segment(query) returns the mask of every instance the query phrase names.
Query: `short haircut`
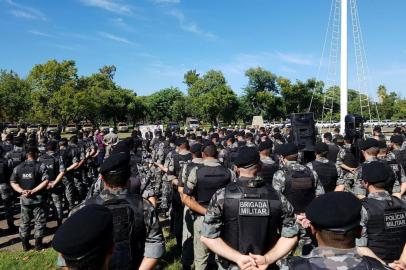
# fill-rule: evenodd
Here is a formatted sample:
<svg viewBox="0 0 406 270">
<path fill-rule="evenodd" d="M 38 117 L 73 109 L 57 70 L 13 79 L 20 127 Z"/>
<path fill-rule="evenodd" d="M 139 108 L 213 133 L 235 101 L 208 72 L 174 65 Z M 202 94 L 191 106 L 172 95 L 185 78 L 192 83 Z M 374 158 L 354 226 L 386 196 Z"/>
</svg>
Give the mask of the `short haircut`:
<svg viewBox="0 0 406 270">
<path fill-rule="evenodd" d="M 113 246 L 112 246 L 110 247 L 109 247 L 98 250 L 90 255 L 83 258 L 79 260 L 69 260 L 68 258 L 64 258 L 65 261 L 70 270 L 101 270 L 105 262 L 109 249 L 113 248 Z"/>
<path fill-rule="evenodd" d="M 216 146 L 214 145 L 207 145 L 203 150 L 204 154 L 209 157 L 213 157 L 216 158 L 218 153 L 217 150 Z"/>
<path fill-rule="evenodd" d="M 74 135 L 75 136 L 71 136 L 69 140 L 70 143 L 77 144 L 78 142 L 78 137 Z"/>
<path fill-rule="evenodd" d="M 332 134 L 330 132 L 326 132 L 323 136 L 323 138 L 329 140 L 327 141 L 332 141 Z"/>
<path fill-rule="evenodd" d="M 56 151 L 57 149 L 57 142 L 55 141 L 51 141 L 47 143 L 47 148 L 46 146 L 47 151 Z"/>
<path fill-rule="evenodd" d="M 114 187 L 122 187 L 126 186 L 131 174 L 130 166 L 126 167 L 128 168 L 117 170 L 119 171 L 111 172 L 107 173 L 103 175 L 103 179 L 109 186 Z"/>
<path fill-rule="evenodd" d="M 355 228 L 346 232 L 339 233 L 331 231 L 325 230 L 319 230 L 315 225 L 315 227 L 318 232 L 319 236 L 324 242 L 327 246 L 331 246 L 336 248 L 347 249 L 355 247 L 355 239 L 360 237 L 359 236 L 359 232 L 360 228 L 358 227 Z"/>
<path fill-rule="evenodd" d="M 379 153 L 379 148 L 377 147 L 372 147 L 365 150 L 365 151 L 368 155 L 375 156 Z"/>
</svg>

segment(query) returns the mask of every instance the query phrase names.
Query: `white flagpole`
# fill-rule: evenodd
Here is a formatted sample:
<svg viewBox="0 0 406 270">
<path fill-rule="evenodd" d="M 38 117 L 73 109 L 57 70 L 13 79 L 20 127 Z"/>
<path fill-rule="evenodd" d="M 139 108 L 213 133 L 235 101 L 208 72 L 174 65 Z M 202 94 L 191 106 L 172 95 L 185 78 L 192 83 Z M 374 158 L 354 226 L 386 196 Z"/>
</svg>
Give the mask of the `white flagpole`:
<svg viewBox="0 0 406 270">
<path fill-rule="evenodd" d="M 341 0 L 341 51 L 340 84 L 340 132 L 344 134 L 345 128 L 345 117 L 348 113 L 347 109 L 348 95 L 348 60 L 347 49 L 348 51 L 347 44 L 347 18 L 348 4 L 348 0 Z"/>
</svg>

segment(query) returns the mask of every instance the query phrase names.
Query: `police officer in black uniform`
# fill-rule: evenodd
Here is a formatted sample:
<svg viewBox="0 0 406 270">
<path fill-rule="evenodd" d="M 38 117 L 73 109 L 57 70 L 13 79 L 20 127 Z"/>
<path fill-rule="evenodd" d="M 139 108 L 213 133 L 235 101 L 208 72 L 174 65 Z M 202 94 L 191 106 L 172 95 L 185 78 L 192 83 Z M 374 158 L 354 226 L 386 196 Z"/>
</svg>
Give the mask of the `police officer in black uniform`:
<svg viewBox="0 0 406 270">
<path fill-rule="evenodd" d="M 313 161 L 307 164 L 308 167 L 312 169 L 316 172 L 323 187 L 326 193 L 334 191 L 337 185 L 337 181 L 340 173 L 339 170 L 340 170 L 336 165 L 336 163 L 331 161 L 327 159 L 329 148 L 327 144 L 323 143 L 317 143 L 314 148 L 316 155 L 316 160 Z"/>
<path fill-rule="evenodd" d="M 164 252 L 164 240 L 157 214 L 153 206 L 139 194 L 130 194 L 127 186 L 131 174 L 130 169 L 130 156 L 128 152 L 124 153 L 114 153 L 107 158 L 101 166 L 100 171 L 103 180 L 104 190 L 98 195 L 88 199 L 71 212 L 74 214 L 75 210 L 87 205 L 94 204 L 103 205 L 110 209 L 113 215 L 114 231 L 114 239 L 115 245 L 112 257 L 109 265 L 109 269 L 153 269 Z M 66 266 L 61 259 L 59 266 Z"/>
<path fill-rule="evenodd" d="M 204 220 L 201 239 L 210 249 L 218 255 L 219 269 L 256 269 L 257 264 L 264 264 L 261 269 L 266 269 L 267 265 L 271 269 L 277 269 L 275 262 L 292 250 L 297 242 L 298 227 L 296 225 L 292 206 L 285 197 L 273 189 L 271 185 L 256 177 L 260 164 L 259 154 L 254 147 L 242 147 L 240 151 L 235 164 L 237 168 L 238 177 L 236 181 L 217 191 L 210 201 Z"/>
<path fill-rule="evenodd" d="M 46 152 L 39 157 L 38 161 L 42 163 L 46 166 L 49 178 L 49 182 L 48 186 L 49 194 L 53 203 L 57 221 L 58 226 L 62 225 L 63 215 L 63 204 L 64 188 L 62 183 L 62 179 L 64 175 L 65 171 L 65 167 L 63 162 L 61 162 L 61 158 L 57 150 L 58 143 L 55 141 L 50 141 L 46 146 Z"/>
<path fill-rule="evenodd" d="M 192 210 L 195 215 L 194 226 L 194 242 L 195 270 L 202 270 L 207 267 L 211 259 L 210 253 L 206 246 L 201 243 L 200 238 L 204 216 L 205 215 L 211 198 L 218 189 L 223 188 L 234 178 L 231 170 L 224 167 L 217 158 L 217 148 L 213 143 L 209 142 L 202 146 L 203 165 L 192 168 L 184 187 L 183 192 L 184 193 L 183 200 L 184 204 Z"/>
<path fill-rule="evenodd" d="M 7 160 L 3 158 L 3 149 L 4 148 L 0 147 L 0 195 L 4 206 L 4 210 L 9 232 L 16 232 L 17 228 L 14 224 L 13 209 L 13 193 L 10 187 L 10 183 L 9 181 L 11 173 L 8 164 Z"/>
<path fill-rule="evenodd" d="M 10 169 L 12 170 L 17 166 L 26 160 L 26 153 L 24 149 L 24 140 L 20 137 L 16 137 L 13 141 L 14 145 L 13 149 L 5 154 L 5 158 L 6 160 L 7 158 Z"/>
<path fill-rule="evenodd" d="M 272 141 L 268 139 L 266 139 L 266 140 L 260 143 L 258 147 L 258 149 L 260 156 L 261 165 L 261 169 L 258 175 L 263 178 L 263 180 L 267 182 L 272 183 L 273 176 L 278 169 L 279 169 L 279 165 L 271 156 L 273 145 Z"/>
<path fill-rule="evenodd" d="M 406 242 L 406 204 L 396 197 L 391 195 L 385 189 L 387 180 L 390 175 L 390 169 L 382 163 L 377 161 L 373 161 L 363 165 L 362 172 L 362 181 L 364 186 L 368 192 L 367 198 L 362 201 L 361 224 L 363 227 L 361 238 L 357 240 L 357 247 L 369 247 L 376 255 L 387 263 L 390 263 L 399 259 Z"/>
<path fill-rule="evenodd" d="M 35 227 L 34 230 L 35 247 L 38 251 L 43 248 L 42 239 L 46 225 L 45 206 L 46 199 L 43 191 L 45 190 L 48 184 L 49 177 L 45 165 L 36 161 L 38 156 L 38 148 L 32 147 L 27 150 L 27 160 L 19 165 L 14 169 L 10 179 L 11 186 L 17 193 L 21 194 L 20 200 L 21 208 L 21 213 L 20 236 L 24 251 L 30 249 L 29 239 L 31 221 L 34 216 Z"/>
<path fill-rule="evenodd" d="M 318 242 L 318 247 L 312 250 L 308 256 L 298 257 L 291 257 L 282 263 L 281 270 L 308 270 L 317 269 L 346 270 L 391 269 L 380 263 L 377 259 L 366 256 L 362 256 L 355 247 L 355 240 L 360 236 L 361 202 L 352 194 L 345 192 L 331 192 L 314 199 L 306 210 L 306 215 L 310 225 L 309 229 Z"/>
</svg>

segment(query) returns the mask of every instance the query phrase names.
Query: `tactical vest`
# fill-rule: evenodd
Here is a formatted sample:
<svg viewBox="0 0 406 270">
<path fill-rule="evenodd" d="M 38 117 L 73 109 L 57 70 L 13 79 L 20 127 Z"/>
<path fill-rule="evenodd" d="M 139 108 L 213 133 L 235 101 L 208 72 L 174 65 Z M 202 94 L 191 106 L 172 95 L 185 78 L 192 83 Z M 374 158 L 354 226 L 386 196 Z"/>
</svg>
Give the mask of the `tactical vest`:
<svg viewBox="0 0 406 270">
<path fill-rule="evenodd" d="M 402 166 L 405 171 L 406 171 L 406 149 L 403 150 L 398 151 L 397 150 L 395 154 L 396 160 L 401 166 Z"/>
<path fill-rule="evenodd" d="M 221 232 L 221 238 L 230 246 L 241 253 L 247 255 L 250 253 L 257 254 L 263 254 L 270 250 L 279 238 L 278 231 L 280 231 L 282 222 L 282 204 L 278 195 L 271 185 L 263 183 L 261 186 L 249 188 L 241 179 L 236 182 L 232 182 L 227 185 L 225 189 L 225 193 L 223 213 L 223 222 L 224 226 Z"/>
<path fill-rule="evenodd" d="M 197 188 L 196 199 L 201 205 L 207 206 L 211 199 L 214 194 L 218 189 L 223 188 L 231 181 L 231 172 L 226 168 L 222 166 L 203 166 L 196 171 L 197 177 Z"/>
<path fill-rule="evenodd" d="M 332 162 L 324 163 L 316 160 L 311 163 L 318 176 L 321 183 L 326 193 L 334 191 L 336 187 L 338 176 L 337 169 L 335 163 Z"/>
<path fill-rule="evenodd" d="M 7 169 L 7 164 L 5 160 L 1 158 L 0 159 L 0 184 L 3 184 L 7 182 L 7 172 L 6 167 Z"/>
<path fill-rule="evenodd" d="M 337 145 L 333 144 L 328 144 L 328 148 L 329 148 L 328 152 L 327 157 L 328 160 L 335 163 L 337 160 L 337 156 L 339 152 L 340 148 Z"/>
<path fill-rule="evenodd" d="M 176 177 L 179 177 L 179 175 L 182 165 L 186 163 L 188 161 L 192 160 L 192 154 L 190 153 L 183 155 L 178 153 L 174 153 L 173 155 L 174 165 L 174 172 L 173 172 Z"/>
<path fill-rule="evenodd" d="M 131 196 L 119 195 L 113 199 L 105 201 L 99 196 L 91 198 L 85 202 L 86 205 L 93 204 L 105 205 L 111 212 L 113 216 L 114 242 L 115 246 L 113 252 L 109 265 L 109 269 L 127 270 L 130 269 L 138 269 L 142 261 L 145 247 L 146 229 L 144 219 L 143 204 L 143 200 L 141 196 L 137 194 L 131 194 Z"/>
<path fill-rule="evenodd" d="M 324 267 L 319 266 L 310 262 L 309 258 L 297 257 L 288 257 L 287 262 L 288 268 L 291 270 L 315 270 L 328 269 Z M 360 263 L 354 267 L 351 268 L 345 267 L 345 269 L 350 270 L 387 270 L 392 268 L 390 268 L 385 266 L 380 263 L 377 259 L 367 256 L 363 256 Z"/>
<path fill-rule="evenodd" d="M 283 193 L 289 202 L 293 205 L 295 213 L 303 213 L 306 208 L 315 197 L 315 193 L 314 178 L 311 170 L 307 167 L 302 171 L 297 171 L 290 168 L 283 167 L 283 171 L 285 172 L 285 189 Z"/>
<path fill-rule="evenodd" d="M 258 173 L 258 177 L 259 176 L 266 182 L 272 183 L 273 177 L 275 173 L 279 168 L 277 164 L 276 163 L 272 164 L 270 164 L 262 163 L 261 171 Z"/>
<path fill-rule="evenodd" d="M 25 161 L 25 153 L 21 150 L 13 150 L 9 152 L 9 156 L 12 162 L 12 167 L 13 169 Z"/>
<path fill-rule="evenodd" d="M 406 205 L 399 199 L 392 196 L 392 200 L 378 200 L 369 198 L 362 201 L 362 203 L 368 213 L 367 233 L 368 235 L 368 247 L 380 258 L 386 262 L 392 262 L 399 259 L 404 245 L 406 241 Z"/>
<path fill-rule="evenodd" d="M 3 153 L 5 154 L 13 150 L 13 145 L 8 143 L 4 143 L 0 146 L 3 148 Z"/>
<path fill-rule="evenodd" d="M 43 154 L 38 160 L 46 166 L 48 175 L 49 175 L 49 180 L 55 180 L 59 172 L 59 159 L 58 157 L 47 154 Z"/>
<path fill-rule="evenodd" d="M 23 190 L 32 190 L 41 183 L 42 179 L 41 180 L 42 175 L 40 173 L 40 163 L 33 161 L 26 161 L 18 166 L 17 171 L 17 177 L 18 181 L 17 182 Z M 21 203 L 24 205 L 38 204 L 43 202 L 44 198 L 43 198 L 43 192 L 39 192 L 29 198 L 21 197 Z"/>
<path fill-rule="evenodd" d="M 387 164 L 390 168 L 393 174 L 392 174 L 395 179 L 395 181 L 399 183 L 399 186 L 402 182 L 401 181 L 401 165 L 395 160 L 397 159 L 385 160 L 381 160 L 381 161 Z"/>
</svg>

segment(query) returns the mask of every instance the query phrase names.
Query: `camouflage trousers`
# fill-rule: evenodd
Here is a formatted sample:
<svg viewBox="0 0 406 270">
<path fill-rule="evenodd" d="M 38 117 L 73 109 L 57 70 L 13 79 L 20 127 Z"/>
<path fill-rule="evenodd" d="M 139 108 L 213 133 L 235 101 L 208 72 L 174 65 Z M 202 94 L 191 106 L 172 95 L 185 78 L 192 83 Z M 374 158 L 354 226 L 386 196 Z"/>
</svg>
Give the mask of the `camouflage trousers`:
<svg viewBox="0 0 406 270">
<path fill-rule="evenodd" d="M 6 220 L 9 227 L 14 227 L 13 208 L 13 193 L 9 185 L 4 183 L 2 184 L 0 184 L 0 195 L 4 205 L 5 215 Z"/>
<path fill-rule="evenodd" d="M 23 239 L 29 237 L 30 233 L 31 221 L 34 220 L 34 237 L 35 239 L 43 237 L 46 225 L 46 221 L 45 206 L 43 202 L 42 204 L 28 205 L 21 204 L 21 222 L 19 230 L 20 237 Z"/>
<path fill-rule="evenodd" d="M 80 203 L 85 199 L 87 191 L 87 188 L 84 182 L 82 171 L 75 173 L 73 179 L 74 179 L 74 183 L 76 195 L 76 201 L 78 201 Z"/>
<path fill-rule="evenodd" d="M 63 186 L 58 186 L 60 187 L 56 187 L 50 191 L 50 195 L 49 200 L 52 201 L 55 215 L 58 220 L 62 220 L 63 218 L 63 199 L 64 191 Z"/>
<path fill-rule="evenodd" d="M 68 202 L 69 206 L 68 205 L 69 211 L 75 206 L 75 188 L 73 178 L 69 176 L 62 178 L 62 182 L 65 187 L 65 196 Z"/>
<path fill-rule="evenodd" d="M 170 208 L 172 195 L 172 183 L 169 181 L 162 181 L 162 185 L 161 204 L 161 209 L 165 209 L 167 210 Z"/>
<path fill-rule="evenodd" d="M 186 265 L 191 266 L 193 265 L 194 258 L 193 245 L 193 228 L 194 216 L 191 210 L 186 206 L 184 208 L 183 215 L 183 219 L 182 240 L 182 252 L 181 259 L 182 265 Z"/>
</svg>

